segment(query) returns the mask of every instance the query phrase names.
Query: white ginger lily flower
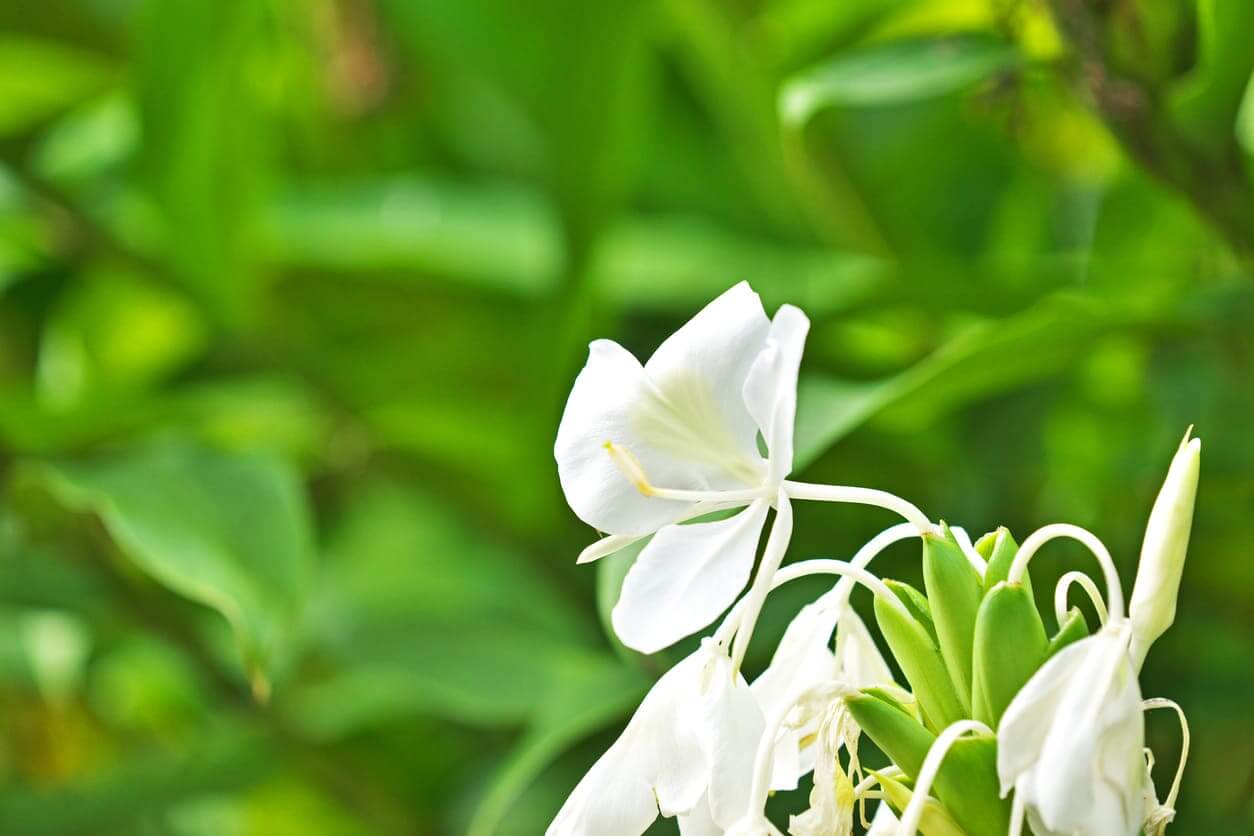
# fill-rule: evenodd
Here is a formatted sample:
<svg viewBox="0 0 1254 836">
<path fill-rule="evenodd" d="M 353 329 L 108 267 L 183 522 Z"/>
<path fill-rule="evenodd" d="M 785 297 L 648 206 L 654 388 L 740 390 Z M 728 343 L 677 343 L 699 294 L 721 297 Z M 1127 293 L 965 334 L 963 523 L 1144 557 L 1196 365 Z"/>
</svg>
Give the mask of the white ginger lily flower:
<svg viewBox="0 0 1254 836">
<path fill-rule="evenodd" d="M 813 787 L 810 794 L 810 807 L 800 815 L 790 817 L 789 832 L 792 836 L 851 836 L 856 798 L 854 782 L 839 762 L 839 752 L 843 748 L 849 752 L 850 771 L 857 771 L 857 746 L 860 732 L 846 708 L 842 697 L 838 697 L 825 707 L 817 732 Z"/>
<path fill-rule="evenodd" d="M 1009 705 L 998 728 L 998 770 L 1003 796 L 1015 790 L 1017 807 L 1024 810 L 1036 836 L 1135 836 L 1140 832 L 1144 808 L 1144 726 L 1139 685 L 1128 651 L 1131 630 L 1126 619 L 1114 619 L 1097 633 L 1068 646 L 1048 661 L 1028 682 Z"/>
<path fill-rule="evenodd" d="M 671 669 L 649 691 L 622 734 L 580 781 L 547 830 L 548 836 L 636 836 L 646 831 L 658 816 L 679 816 L 686 833 L 710 832 L 710 827 L 725 828 L 739 818 L 751 784 L 754 755 L 765 722 L 744 678 L 733 677 L 730 658 L 709 639 L 694 652 Z"/>
<path fill-rule="evenodd" d="M 584 551 L 579 562 L 594 560 L 655 532 L 626 577 L 611 621 L 624 644 L 645 653 L 655 652 L 710 624 L 747 584 L 768 509 L 780 500 L 780 487 L 791 471 L 798 367 L 810 322 L 799 309 L 785 304 L 770 321 L 756 293 L 743 281 L 725 292 L 664 341 L 644 365 L 616 342 L 596 340 L 571 392 L 554 445 L 560 480 L 569 505 L 584 522 L 610 535 Z M 726 520 L 676 525 L 711 511 L 739 507 L 745 509 Z M 759 432 L 766 443 L 767 456 L 759 452 Z"/>
</svg>

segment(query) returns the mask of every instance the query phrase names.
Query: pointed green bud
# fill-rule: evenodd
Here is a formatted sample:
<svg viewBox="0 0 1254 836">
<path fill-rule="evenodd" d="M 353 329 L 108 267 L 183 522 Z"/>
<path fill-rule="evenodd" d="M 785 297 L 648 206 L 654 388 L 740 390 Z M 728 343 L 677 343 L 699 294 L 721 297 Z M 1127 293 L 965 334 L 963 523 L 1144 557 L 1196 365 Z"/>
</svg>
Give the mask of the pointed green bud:
<svg viewBox="0 0 1254 836">
<path fill-rule="evenodd" d="M 1050 639 L 1047 650 L 1047 659 L 1053 656 L 1059 651 L 1068 645 L 1088 636 L 1090 632 L 1087 622 L 1082 612 L 1077 608 L 1071 608 L 1056 634 Z"/>
<path fill-rule="evenodd" d="M 1031 595 L 1024 585 L 1001 582 L 988 591 L 981 605 L 977 619 L 974 648 L 974 687 L 980 693 L 974 704 L 979 708 L 975 718 L 995 729 L 1008 704 L 1046 659 L 1048 640 L 1043 623 Z"/>
<path fill-rule="evenodd" d="M 977 550 L 989 561 L 983 578 L 983 588 L 986 593 L 999 583 L 1008 579 L 1009 571 L 1018 550 L 1018 545 L 1006 527 L 1002 527 L 985 535 L 976 544 Z M 1025 572 L 1022 581 L 1029 593 L 1033 593 L 1029 575 Z"/>
<path fill-rule="evenodd" d="M 1009 819 L 1009 803 L 1000 799 L 996 768 L 996 740 L 986 736 L 958 739 L 951 747 L 933 783 L 935 794 L 964 832 L 973 836 L 1001 836 L 1006 833 Z M 846 705 L 857 725 L 903 772 L 911 782 L 916 778 L 936 737 L 894 702 L 865 692 L 845 699 Z"/>
<path fill-rule="evenodd" d="M 846 706 L 857 725 L 893 763 L 912 779 L 918 775 L 928 751 L 937 737 L 894 700 L 885 698 L 877 694 L 865 691 L 860 694 L 845 698 Z"/>
<path fill-rule="evenodd" d="M 976 618 L 982 596 L 981 577 L 946 526 L 942 525 L 942 535 L 928 534 L 923 536 L 923 569 L 928 601 L 934 621 L 939 647 L 966 717 L 971 713 L 972 649 Z"/>
<path fill-rule="evenodd" d="M 925 802 L 923 813 L 919 823 L 919 831 L 925 836 L 967 836 L 946 808 L 934 799 L 930 798 Z M 913 796 L 913 791 L 903 783 L 895 778 L 872 771 L 884 793 L 884 797 L 895 810 L 899 816 L 909 804 Z"/>
<path fill-rule="evenodd" d="M 938 641 L 934 621 L 927 598 L 915 588 L 909 584 L 891 579 L 884 579 L 884 583 L 898 598 L 902 602 L 913 617 L 922 625 L 934 642 Z"/>
<path fill-rule="evenodd" d="M 1133 635 L 1130 650 L 1135 665 L 1139 671 L 1150 646 L 1172 625 L 1175 616 L 1178 592 L 1190 535 L 1200 467 L 1200 439 L 1191 439 L 1187 433 L 1171 464 L 1164 484 L 1153 506 L 1147 526 L 1129 609 Z"/>
<path fill-rule="evenodd" d="M 936 731 L 966 716 L 965 712 L 933 636 L 907 606 L 908 613 L 876 596 L 874 610 L 878 624 L 894 656 L 910 685 L 928 726 Z"/>
</svg>

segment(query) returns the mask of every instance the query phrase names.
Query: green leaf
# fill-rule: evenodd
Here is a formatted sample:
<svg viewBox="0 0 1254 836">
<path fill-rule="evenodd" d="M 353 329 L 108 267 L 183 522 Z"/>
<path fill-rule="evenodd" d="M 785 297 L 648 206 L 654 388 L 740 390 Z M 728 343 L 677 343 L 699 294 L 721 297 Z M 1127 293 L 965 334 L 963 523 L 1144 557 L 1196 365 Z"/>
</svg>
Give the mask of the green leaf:
<svg viewBox="0 0 1254 836">
<path fill-rule="evenodd" d="M 939 646 L 965 713 L 969 715 L 971 711 L 972 652 L 976 618 L 982 594 L 980 577 L 946 526 L 942 536 L 928 535 L 923 536 L 923 568 L 928 600 L 934 620 Z"/>
<path fill-rule="evenodd" d="M 1009 703 L 1045 660 L 1048 642 L 1044 627 L 1031 595 L 1024 585 L 1002 582 L 989 591 L 981 604 L 975 630 L 974 659 L 974 686 L 978 692 L 976 719 L 995 729 Z"/>
<path fill-rule="evenodd" d="M 1071 608 L 1059 629 L 1049 641 L 1045 659 L 1051 658 L 1063 648 L 1089 635 L 1090 631 L 1082 611 L 1078 608 Z"/>
<path fill-rule="evenodd" d="M 1254 69 L 1254 53 L 1249 48 L 1249 34 L 1254 27 L 1254 6 L 1242 0 L 1196 0 L 1197 14 L 1198 58 L 1195 69 L 1171 90 L 1169 104 L 1173 118 L 1197 143 L 1221 153 L 1231 142 L 1241 106 Z"/>
<path fill-rule="evenodd" d="M 929 727 L 935 731 L 967 716 L 938 647 L 923 625 L 915 618 L 904 613 L 901 608 L 888 604 L 877 595 L 873 606 L 877 622 L 895 658 L 909 682 Z"/>
<path fill-rule="evenodd" d="M 896 415 L 908 415 L 914 424 L 932 424 L 939 414 L 974 400 L 1057 372 L 1084 355 L 1087 348 L 1114 324 L 1113 315 L 1090 298 L 1059 296 L 1045 299 L 1027 312 L 999 321 L 987 321 L 968 327 L 925 359 L 897 375 L 874 382 L 855 384 L 812 375 L 804 377 L 800 383 L 796 429 L 795 459 L 798 470 L 814 460 L 836 442 L 873 417 L 891 411 Z M 1016 363 L 1005 363 L 1006 356 L 1016 356 Z"/>
<path fill-rule="evenodd" d="M 100 57 L 60 43 L 13 35 L 0 36 L 0 136 L 24 130 L 99 91 L 113 80 L 114 74 L 106 61 Z"/>
<path fill-rule="evenodd" d="M 140 569 L 175 592 L 217 610 L 233 626 L 247 670 L 259 696 L 268 692 L 268 678 L 310 590 L 314 563 L 310 511 L 298 475 L 283 462 L 261 453 L 229 453 L 171 440 L 92 460 L 51 462 L 37 467 L 53 494 L 68 506 L 98 515 L 119 547 Z"/>
<path fill-rule="evenodd" d="M 794 127 L 804 125 L 816 112 L 829 107 L 860 107 L 897 105 L 959 92 L 1009 69 L 1019 61 L 1013 45 L 986 35 L 969 34 L 940 39 L 896 42 L 874 46 L 855 53 L 839 55 L 786 81 L 780 95 L 779 106 L 783 123 Z"/>
</svg>

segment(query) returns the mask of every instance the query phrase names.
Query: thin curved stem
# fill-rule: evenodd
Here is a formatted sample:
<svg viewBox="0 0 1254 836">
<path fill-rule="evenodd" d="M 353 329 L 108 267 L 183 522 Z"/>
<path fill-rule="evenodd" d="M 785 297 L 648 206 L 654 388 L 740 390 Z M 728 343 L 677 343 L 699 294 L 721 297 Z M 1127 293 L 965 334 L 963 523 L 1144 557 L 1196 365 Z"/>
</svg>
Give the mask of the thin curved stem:
<svg viewBox="0 0 1254 836">
<path fill-rule="evenodd" d="M 883 508 L 897 513 L 916 527 L 920 534 L 935 531 L 936 527 L 917 506 L 891 493 L 880 490 L 848 486 L 825 485 L 787 480 L 783 482 L 783 489 L 794 499 L 869 505 Z"/>
<path fill-rule="evenodd" d="M 1055 589 L 1054 605 L 1057 624 L 1061 627 L 1066 617 L 1068 592 L 1072 584 L 1078 584 L 1087 594 L 1097 613 L 1099 623 L 1104 624 L 1107 620 L 1107 609 L 1096 583 L 1085 573 L 1077 570 L 1066 572 L 1060 579 Z"/>
<path fill-rule="evenodd" d="M 930 748 L 915 783 L 911 800 L 903 812 L 898 829 L 898 836 L 915 836 L 932 783 L 952 745 L 965 734 L 974 733 L 993 735 L 993 731 L 983 723 L 973 720 L 960 720 L 950 725 L 939 735 Z"/>
<path fill-rule="evenodd" d="M 1186 715 L 1178 704 L 1170 699 L 1162 698 L 1151 698 L 1142 701 L 1142 708 L 1146 711 L 1167 708 L 1175 711 L 1180 722 L 1182 734 L 1182 745 L 1180 757 L 1176 773 L 1170 790 L 1163 805 L 1174 810 L 1175 804 L 1178 797 L 1190 749 L 1190 731 Z"/>
<path fill-rule="evenodd" d="M 848 581 L 850 591 L 855 583 L 861 583 L 891 606 L 895 606 L 904 614 L 908 614 L 903 604 L 882 580 L 851 561 L 846 562 L 828 558 L 817 558 L 791 564 L 778 570 L 773 576 L 770 586 L 771 590 L 796 579 L 816 575 L 837 575 L 842 577 L 841 583 Z M 739 626 L 747 604 L 747 595 L 731 609 L 712 637 L 718 644 L 725 646 Z M 864 562 L 869 562 L 869 557 Z"/>
<path fill-rule="evenodd" d="M 964 527 L 951 526 L 950 530 L 968 561 L 982 578 L 987 568 L 987 562 L 975 547 Z"/>
<path fill-rule="evenodd" d="M 758 570 L 749 592 L 744 598 L 740 626 L 735 635 L 731 655 L 733 679 L 738 673 L 766 596 L 773 587 L 774 578 L 786 553 L 793 529 L 793 513 L 788 497 L 781 488 L 778 498 L 776 514 Z"/>
<path fill-rule="evenodd" d="M 1053 539 L 1065 537 L 1078 541 L 1090 550 L 1101 566 L 1107 587 L 1108 612 L 1111 621 L 1118 621 L 1124 617 L 1124 599 L 1117 570 L 1109 552 L 1099 538 L 1087 530 L 1071 524 L 1059 523 L 1042 527 L 1029 536 L 1021 546 L 1012 563 L 1007 579 L 1015 584 L 1021 582 L 1029 563 L 1041 546 Z"/>
</svg>

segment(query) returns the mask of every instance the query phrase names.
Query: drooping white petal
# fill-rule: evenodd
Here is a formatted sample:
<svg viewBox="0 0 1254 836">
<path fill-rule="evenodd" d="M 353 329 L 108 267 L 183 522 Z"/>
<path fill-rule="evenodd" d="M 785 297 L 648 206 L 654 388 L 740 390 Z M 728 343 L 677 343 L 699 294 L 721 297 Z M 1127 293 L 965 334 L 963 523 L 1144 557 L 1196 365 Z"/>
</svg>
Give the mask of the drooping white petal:
<svg viewBox="0 0 1254 836">
<path fill-rule="evenodd" d="M 622 734 L 577 785 L 546 832 L 550 836 L 586 836 L 593 833 L 608 836 L 637 836 L 648 828 L 659 814 L 674 815 L 691 811 L 704 794 L 709 774 L 707 759 L 695 720 L 708 653 L 701 649 L 674 666 L 649 691 Z"/>
<path fill-rule="evenodd" d="M 784 304 L 777 312 L 772 322 L 765 349 L 757 358 L 744 384 L 743 395 L 744 401 L 766 440 L 769 454 L 769 477 L 774 483 L 783 480 L 791 472 L 793 461 L 793 445 L 799 368 L 809 325 L 809 319 L 796 307 Z"/>
<path fill-rule="evenodd" d="M 720 652 L 714 655 L 706 670 L 707 689 L 703 697 L 702 737 L 710 767 L 708 799 L 713 820 L 723 827 L 728 827 L 743 816 L 751 788 L 755 754 L 765 729 L 765 718 L 749 686 L 738 673 L 733 680 L 730 659 Z"/>
<path fill-rule="evenodd" d="M 899 822 L 888 803 L 881 800 L 872 819 L 871 826 L 868 830 L 866 836 L 895 836 Z"/>
<path fill-rule="evenodd" d="M 998 726 L 998 771 L 1003 797 L 1014 788 L 1020 776 L 1032 768 L 1038 759 L 1057 714 L 1057 707 L 1076 670 L 1082 665 L 1089 654 L 1089 646 L 1094 637 L 1087 637 L 1062 649 L 1036 672 L 1016 695 L 1007 708 Z"/>
<path fill-rule="evenodd" d="M 724 830 L 713 820 L 707 795 L 702 797 L 694 808 L 689 813 L 677 815 L 678 826 L 681 836 L 722 836 Z"/>
<path fill-rule="evenodd" d="M 757 445 L 758 427 L 741 397 L 746 378 L 765 344 L 770 325 L 760 299 L 746 282 L 741 282 L 720 295 L 660 345 L 645 365 L 645 371 L 671 407 L 675 421 L 660 421 L 661 416 L 642 417 L 635 430 L 660 448 L 681 457 L 705 462 L 715 468 L 749 466 L 757 470 L 761 459 Z M 684 424 L 687 432 L 677 433 L 676 423 Z"/>
<path fill-rule="evenodd" d="M 644 653 L 653 653 L 708 625 L 729 606 L 748 581 L 769 505 L 766 500 L 758 500 L 734 516 L 720 521 L 668 526 L 659 531 L 642 552 L 625 577 L 619 600 L 612 612 L 612 623 L 616 633 L 625 645 Z"/>
<path fill-rule="evenodd" d="M 836 661 L 842 677 L 851 687 L 864 688 L 890 685 L 894 682 L 892 672 L 863 621 L 852 608 L 845 607 L 837 625 L 836 643 Z"/>
</svg>

